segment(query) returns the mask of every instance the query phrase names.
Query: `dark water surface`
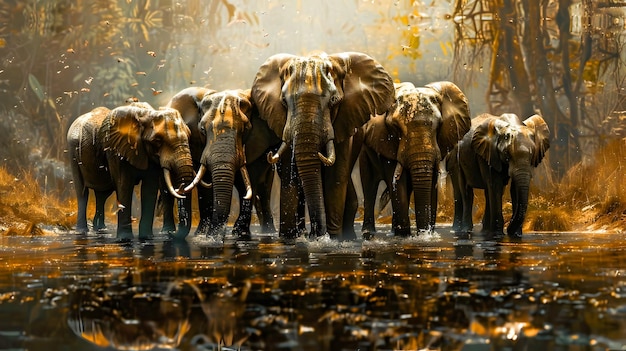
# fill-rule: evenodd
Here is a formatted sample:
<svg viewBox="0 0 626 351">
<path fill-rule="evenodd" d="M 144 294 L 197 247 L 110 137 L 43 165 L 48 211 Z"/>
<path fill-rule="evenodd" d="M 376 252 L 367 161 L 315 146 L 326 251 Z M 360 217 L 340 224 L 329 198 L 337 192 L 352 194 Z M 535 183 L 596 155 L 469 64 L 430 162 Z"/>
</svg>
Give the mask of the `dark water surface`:
<svg viewBox="0 0 626 351">
<path fill-rule="evenodd" d="M 381 230 L 375 240 L 341 243 L 325 238 L 315 241 L 300 239 L 288 244 L 271 235 L 254 235 L 252 241 L 240 242 L 229 236 L 223 241 L 190 236 L 186 244 L 175 244 L 158 237 L 152 243 L 114 244 L 112 234 L 80 236 L 51 232 L 39 237 L 5 236 L 0 239 L 0 350 L 28 350 L 173 349 L 190 350 L 235 349 L 252 350 L 626 350 L 626 254 L 621 233 L 526 233 L 521 241 L 488 241 L 479 236 L 463 239 L 454 236 L 445 225 L 433 232 L 406 239 L 394 239 Z"/>
</svg>

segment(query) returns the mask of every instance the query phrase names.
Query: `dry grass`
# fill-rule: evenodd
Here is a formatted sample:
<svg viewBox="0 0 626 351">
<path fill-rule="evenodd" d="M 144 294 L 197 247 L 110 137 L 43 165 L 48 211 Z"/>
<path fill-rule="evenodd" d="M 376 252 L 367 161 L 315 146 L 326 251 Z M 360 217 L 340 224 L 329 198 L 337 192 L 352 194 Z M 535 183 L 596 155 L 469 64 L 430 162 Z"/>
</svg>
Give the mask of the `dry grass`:
<svg viewBox="0 0 626 351">
<path fill-rule="evenodd" d="M 75 224 L 76 218 L 74 213 L 76 206 L 76 201 L 63 202 L 55 197 L 42 194 L 40 187 L 35 179 L 28 174 L 18 177 L 10 174 L 4 169 L 0 169 L 0 233 L 7 235 L 38 235 L 43 233 L 40 226 L 53 226 L 63 228 L 69 228 Z"/>
</svg>

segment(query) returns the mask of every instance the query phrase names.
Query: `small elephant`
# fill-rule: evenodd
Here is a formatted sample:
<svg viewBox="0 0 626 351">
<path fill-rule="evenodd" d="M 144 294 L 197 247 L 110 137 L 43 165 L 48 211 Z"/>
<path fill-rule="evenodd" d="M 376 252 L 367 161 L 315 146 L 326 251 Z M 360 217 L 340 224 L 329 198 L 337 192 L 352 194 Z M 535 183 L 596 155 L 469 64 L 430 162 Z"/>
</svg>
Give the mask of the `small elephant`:
<svg viewBox="0 0 626 351">
<path fill-rule="evenodd" d="M 191 150 L 194 166 L 199 171 L 191 186 L 199 183 L 203 180 L 211 183 L 211 187 L 197 186 L 200 220 L 196 233 L 213 235 L 224 228 L 230 212 L 233 184 L 238 190 L 241 205 L 240 214 L 233 228 L 234 233 L 240 237 L 250 236 L 250 223 L 253 199 L 258 200 L 256 208 L 262 223 L 262 231 L 266 232 L 275 231 L 270 204 L 270 195 L 273 179 L 272 169 L 265 156 L 271 150 L 275 151 L 280 141 L 269 128 L 266 122 L 260 119 L 251 101 L 250 90 L 226 90 L 218 92 L 200 87 L 191 87 L 178 92 L 167 105 L 179 111 L 191 131 Z M 174 237 L 178 239 L 184 239 L 190 230 L 180 228 Z M 168 211 L 172 211 L 171 199 L 164 207 Z M 191 210 L 191 200 L 186 201 L 187 212 Z"/>
<path fill-rule="evenodd" d="M 394 102 L 394 90 L 392 78 L 378 62 L 366 54 L 353 52 L 330 55 L 323 53 L 306 56 L 279 54 L 269 57 L 260 67 L 252 84 L 252 96 L 261 116 L 282 142 L 277 154 L 268 155 L 271 163 L 279 162 L 279 174 L 281 181 L 279 235 L 290 239 L 301 233 L 303 200 L 308 207 L 310 222 L 310 236 L 315 237 L 328 233 L 332 238 L 350 239 L 355 238 L 353 223 L 357 205 L 356 193 L 350 175 L 357 158 L 351 154 L 353 134 L 373 115 L 385 113 Z"/>
<path fill-rule="evenodd" d="M 379 182 L 383 180 L 390 191 L 393 210 L 392 229 L 395 235 L 404 236 L 410 235 L 409 208 L 410 194 L 414 191 L 414 201 L 417 230 L 431 230 L 435 223 L 437 204 L 437 184 L 440 162 L 469 129 L 471 122 L 467 98 L 455 84 L 445 81 L 428 84 L 424 87 L 416 87 L 411 83 L 396 83 L 396 103 L 386 116 L 376 116 L 363 126 L 364 136 L 364 144 L 359 160 L 360 173 L 364 196 L 364 215 L 362 233 L 364 238 L 371 238 L 375 232 L 374 208 Z"/>
<path fill-rule="evenodd" d="M 482 222 L 482 231 L 488 238 L 498 238 L 504 235 L 504 222 L 502 212 L 502 199 L 504 188 L 511 178 L 510 191 L 513 209 L 513 214 L 507 230 L 509 236 L 519 239 L 522 235 L 522 225 L 527 211 L 530 182 L 532 175 L 532 169 L 539 165 L 549 147 L 550 130 L 541 116 L 534 115 L 523 121 L 516 114 L 504 114 L 500 116 L 481 114 L 473 119 L 470 130 L 450 153 L 446 160 L 446 167 L 451 179 L 454 191 L 454 214 L 453 231 L 468 232 L 472 230 L 473 188 L 485 189 L 486 207 Z"/>
<path fill-rule="evenodd" d="M 67 132 L 67 142 L 71 160 L 70 161 L 71 168 L 78 206 L 76 231 L 83 234 L 89 232 L 86 217 L 86 212 L 89 195 L 89 189 L 93 189 L 96 199 L 96 210 L 93 219 L 93 230 L 98 231 L 105 229 L 105 214 L 104 210 L 105 202 L 116 188 L 109 172 L 103 146 L 100 140 L 96 137 L 103 121 L 111 110 L 105 107 L 98 107 L 80 116 L 73 121 Z"/>
<path fill-rule="evenodd" d="M 117 240 L 128 241 L 133 238 L 131 215 L 133 187 L 141 181 L 141 217 L 139 225 L 139 239 L 149 239 L 153 237 L 153 222 L 156 202 L 161 180 L 167 185 L 167 191 L 180 199 L 185 197 L 180 192 L 194 179 L 194 173 L 189 146 L 189 129 L 184 123 L 178 111 L 168 108 L 156 110 L 145 104 L 133 104 L 114 108 L 106 115 L 95 137 L 106 158 L 108 170 L 117 195 L 118 207 Z"/>
</svg>

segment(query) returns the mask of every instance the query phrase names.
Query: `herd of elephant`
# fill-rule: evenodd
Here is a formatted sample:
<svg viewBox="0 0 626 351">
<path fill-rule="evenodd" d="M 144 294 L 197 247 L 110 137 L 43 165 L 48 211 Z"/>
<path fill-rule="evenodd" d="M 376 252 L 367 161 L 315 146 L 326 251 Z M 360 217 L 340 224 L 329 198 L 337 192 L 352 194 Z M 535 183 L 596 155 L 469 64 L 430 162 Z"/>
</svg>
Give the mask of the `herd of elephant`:
<svg viewBox="0 0 626 351">
<path fill-rule="evenodd" d="M 128 241 L 134 239 L 130 209 L 135 185 L 141 183 L 139 239 L 152 239 L 155 210 L 159 197 L 163 208 L 163 230 L 175 240 L 185 240 L 191 229 L 191 189 L 196 188 L 200 220 L 195 234 L 217 235 L 225 233 L 234 187 L 241 198 L 239 216 L 233 226 L 233 234 L 249 238 L 252 209 L 254 205 L 263 232 L 276 231 L 269 202 L 275 172 L 279 172 L 280 186 L 279 236 L 286 238 L 308 235 L 313 238 L 327 234 L 334 239 L 345 240 L 356 239 L 354 221 L 357 210 L 357 197 L 351 174 L 358 161 L 364 198 L 363 238 L 369 239 L 376 233 L 374 211 L 380 181 L 386 184 L 393 210 L 392 232 L 399 237 L 412 234 L 408 208 L 413 194 L 416 230 L 431 230 L 435 226 L 439 167 L 443 160 L 453 185 L 455 204 L 453 229 L 462 232 L 472 231 L 473 188 L 485 189 L 486 207 L 481 230 L 489 235 L 503 237 L 502 195 L 510 178 L 513 214 L 507 229 L 508 236 L 520 237 L 527 208 L 532 167 L 537 167 L 549 147 L 549 128 L 541 116 L 533 115 L 524 120 L 513 114 L 497 116 L 482 114 L 471 119 L 467 97 L 454 83 L 443 81 L 417 87 L 407 82 L 395 83 L 380 63 L 364 53 L 347 52 L 304 56 L 278 54 L 270 57 L 260 66 L 250 89 L 216 91 L 199 87 L 190 87 L 176 93 L 165 107 L 154 109 L 148 103 L 134 102 L 112 109 L 99 107 L 77 118 L 69 128 L 67 136 L 78 206 L 76 231 L 88 233 L 86 214 L 90 188 L 97 198 L 92 230 L 104 229 L 104 202 L 115 191 L 117 198 L 117 240 Z M 308 230 L 304 217 L 307 209 L 309 220 Z"/>
</svg>

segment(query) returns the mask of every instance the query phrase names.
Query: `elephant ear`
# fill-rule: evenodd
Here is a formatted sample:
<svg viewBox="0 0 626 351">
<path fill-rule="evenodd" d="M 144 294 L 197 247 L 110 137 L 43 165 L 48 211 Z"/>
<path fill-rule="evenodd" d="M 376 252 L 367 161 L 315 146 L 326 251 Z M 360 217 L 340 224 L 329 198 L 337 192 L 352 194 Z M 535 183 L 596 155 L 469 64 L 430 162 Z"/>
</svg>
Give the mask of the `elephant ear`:
<svg viewBox="0 0 626 351">
<path fill-rule="evenodd" d="M 179 111 L 179 112 L 186 124 L 191 125 L 198 122 L 202 116 L 201 103 L 205 95 L 209 95 L 214 93 L 217 91 L 201 87 L 189 87 L 182 90 L 172 97 L 170 101 L 168 102 L 167 107 L 173 108 Z"/>
<path fill-rule="evenodd" d="M 143 126 L 139 119 L 150 115 L 150 110 L 135 106 L 121 106 L 112 110 L 105 119 L 100 130 L 100 140 L 103 140 L 103 145 L 105 149 L 125 159 L 135 167 L 139 169 L 144 170 L 148 168 L 149 157 L 142 139 Z"/>
<path fill-rule="evenodd" d="M 382 115 L 378 115 L 371 118 L 364 126 L 364 142 L 368 147 L 372 149 L 377 153 L 390 160 L 397 160 L 397 153 L 399 146 L 398 134 L 388 121 L 389 116 Z"/>
<path fill-rule="evenodd" d="M 483 114 L 476 117 L 473 122 L 475 126 L 471 142 L 472 147 L 480 157 L 487 161 L 488 164 L 498 172 L 502 172 L 505 155 L 502 153 L 507 151 L 504 142 L 510 142 L 510 138 L 504 137 L 508 131 L 510 124 L 504 120 L 498 117 L 486 114 Z"/>
<path fill-rule="evenodd" d="M 244 115 L 241 117 L 247 120 L 244 127 L 247 132 L 252 128 L 251 119 L 253 113 L 254 107 L 252 101 L 251 93 L 251 89 L 247 89 L 243 90 L 239 90 L 237 91 L 239 98 L 239 106 L 240 112 Z"/>
<path fill-rule="evenodd" d="M 441 112 L 442 120 L 437 137 L 437 142 L 443 158 L 447 155 L 458 142 L 470 130 L 471 122 L 468 100 L 458 86 L 451 82 L 445 81 L 439 81 L 426 85 L 440 94 L 441 104 Z"/>
<path fill-rule="evenodd" d="M 288 62 L 297 56 L 286 54 L 277 54 L 268 58 L 260 67 L 256 75 L 252 85 L 251 92 L 252 99 L 258 110 L 260 118 L 267 122 L 269 126 L 277 136 L 282 136 L 284 128 L 286 123 L 287 113 L 286 107 L 282 104 L 282 87 L 283 83 L 282 76 L 283 69 Z"/>
<path fill-rule="evenodd" d="M 336 112 L 332 117 L 336 142 L 342 142 L 355 134 L 357 129 L 364 124 L 373 116 L 385 114 L 395 102 L 395 93 L 393 81 L 385 69 L 375 60 L 366 54 L 355 52 L 348 52 L 337 54 L 329 55 L 339 81 L 335 82 L 338 90 L 343 89 L 343 99 L 338 105 Z"/>
<path fill-rule="evenodd" d="M 547 124 L 541 116 L 535 114 L 522 122 L 529 128 L 534 132 L 535 151 L 532 156 L 531 162 L 534 167 L 537 167 L 544 157 L 546 152 L 549 148 L 550 144 L 549 140 L 550 136 L 549 128 Z"/>
</svg>

